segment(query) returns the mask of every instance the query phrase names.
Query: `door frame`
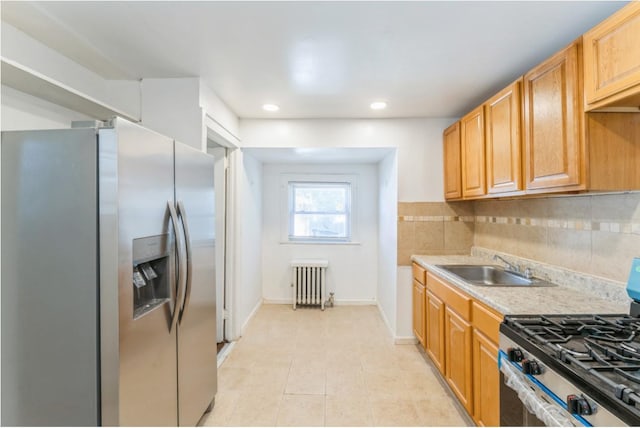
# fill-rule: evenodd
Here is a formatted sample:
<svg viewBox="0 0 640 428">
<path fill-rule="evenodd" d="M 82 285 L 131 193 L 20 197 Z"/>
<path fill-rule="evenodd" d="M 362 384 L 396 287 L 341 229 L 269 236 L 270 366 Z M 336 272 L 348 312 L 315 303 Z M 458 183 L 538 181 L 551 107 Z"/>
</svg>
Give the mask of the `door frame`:
<svg viewBox="0 0 640 428">
<path fill-rule="evenodd" d="M 224 298 L 222 307 L 224 311 L 223 322 L 223 338 L 227 341 L 232 341 L 236 339 L 235 328 L 235 318 L 233 309 L 234 295 L 234 290 L 232 286 L 235 282 L 235 273 L 233 260 L 236 248 L 234 231 L 236 226 L 234 220 L 236 212 L 235 206 L 236 196 L 236 187 L 234 183 L 234 171 L 232 159 L 233 153 L 239 149 L 238 145 L 239 140 L 207 114 L 205 117 L 207 154 L 219 147 L 225 148 L 225 159 L 224 163 L 225 169 L 225 210 L 217 215 L 224 215 L 224 241 L 221 245 L 224 249 L 224 272 L 223 276 L 224 280 L 223 294 Z"/>
</svg>

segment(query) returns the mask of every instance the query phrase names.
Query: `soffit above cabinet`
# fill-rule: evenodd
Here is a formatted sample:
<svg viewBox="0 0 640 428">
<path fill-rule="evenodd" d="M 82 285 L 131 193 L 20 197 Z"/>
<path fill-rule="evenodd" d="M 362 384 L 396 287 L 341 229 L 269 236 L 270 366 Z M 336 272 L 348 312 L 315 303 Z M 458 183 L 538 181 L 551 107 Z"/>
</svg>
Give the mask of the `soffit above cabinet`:
<svg viewBox="0 0 640 428">
<path fill-rule="evenodd" d="M 8 59 L 0 57 L 0 67 L 1 83 L 20 91 L 87 115 L 100 120 L 109 120 L 116 115 L 135 122 L 141 121 L 139 117 L 107 104 L 38 72 Z"/>
</svg>

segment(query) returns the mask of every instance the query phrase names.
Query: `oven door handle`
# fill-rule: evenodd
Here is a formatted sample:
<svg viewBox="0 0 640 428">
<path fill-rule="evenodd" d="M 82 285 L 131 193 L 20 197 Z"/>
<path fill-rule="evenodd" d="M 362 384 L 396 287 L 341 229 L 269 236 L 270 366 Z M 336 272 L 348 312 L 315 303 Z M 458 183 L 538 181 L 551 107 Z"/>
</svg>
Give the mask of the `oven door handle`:
<svg viewBox="0 0 640 428">
<path fill-rule="evenodd" d="M 575 422 L 569 417 L 565 410 L 566 404 L 550 391 L 535 379 L 521 372 L 517 364 L 510 361 L 504 351 L 500 350 L 498 357 L 500 371 L 504 374 L 506 385 L 515 391 L 522 402 L 527 409 L 548 426 L 575 426 Z M 553 400 L 554 404 L 549 403 L 538 397 L 532 389 L 532 386 L 542 391 Z M 587 426 L 592 426 L 585 420 L 579 417 L 579 422 Z"/>
</svg>

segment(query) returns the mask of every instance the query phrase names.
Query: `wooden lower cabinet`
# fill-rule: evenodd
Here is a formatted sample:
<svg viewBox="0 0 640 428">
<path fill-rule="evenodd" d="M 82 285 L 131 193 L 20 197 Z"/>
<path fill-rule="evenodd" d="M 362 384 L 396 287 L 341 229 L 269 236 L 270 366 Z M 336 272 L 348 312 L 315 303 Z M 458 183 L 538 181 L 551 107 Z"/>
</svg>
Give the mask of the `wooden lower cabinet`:
<svg viewBox="0 0 640 428">
<path fill-rule="evenodd" d="M 470 414 L 473 414 L 472 387 L 472 325 L 450 308 L 445 305 L 445 379 L 462 404 Z"/>
<path fill-rule="evenodd" d="M 498 426 L 500 421 L 499 397 L 500 381 L 498 365 L 498 346 L 499 328 L 503 315 L 485 304 L 478 301 L 444 279 L 431 272 L 426 272 L 426 286 L 424 290 L 425 318 L 424 345 L 427 354 L 444 378 L 459 401 L 479 426 Z M 414 280 L 414 323 L 420 320 L 415 316 L 423 309 L 415 302 L 419 300 L 422 284 Z"/>
<path fill-rule="evenodd" d="M 444 362 L 445 350 L 445 345 L 444 322 L 445 312 L 444 303 L 427 289 L 426 294 L 426 352 L 429 356 L 434 364 L 442 374 L 444 374 L 445 360 Z"/>
<path fill-rule="evenodd" d="M 498 365 L 498 346 L 481 332 L 474 328 L 472 340 L 472 348 L 473 362 L 472 366 L 473 376 L 473 395 L 474 399 L 473 412 L 473 417 L 476 423 L 480 426 L 499 426 L 500 422 L 500 400 L 499 396 L 500 392 L 500 379 Z"/>
<path fill-rule="evenodd" d="M 424 347 L 426 346 L 425 339 L 426 318 L 425 309 L 425 292 L 426 287 L 415 280 L 413 282 L 413 330 L 416 337 L 423 346 Z"/>
</svg>

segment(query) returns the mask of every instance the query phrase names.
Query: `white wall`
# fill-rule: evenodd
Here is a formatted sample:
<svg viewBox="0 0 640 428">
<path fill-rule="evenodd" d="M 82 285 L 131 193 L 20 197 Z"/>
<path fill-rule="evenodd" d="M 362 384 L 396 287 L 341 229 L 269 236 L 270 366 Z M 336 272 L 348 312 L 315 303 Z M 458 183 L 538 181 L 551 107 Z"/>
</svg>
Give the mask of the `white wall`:
<svg viewBox="0 0 640 428">
<path fill-rule="evenodd" d="M 396 342 L 401 344 L 412 343 L 417 343 L 413 330 L 413 320 L 412 316 L 413 312 L 413 285 L 412 268 L 409 266 L 397 266 L 396 297 L 396 308 L 397 312 L 396 317 L 397 321 L 395 331 L 394 331 Z"/>
<path fill-rule="evenodd" d="M 200 150 L 206 151 L 206 134 L 203 134 L 203 120 L 202 111 L 199 105 L 199 78 L 175 78 L 173 79 L 143 79 L 141 83 L 142 100 L 141 111 L 141 123 L 148 128 Z"/>
<path fill-rule="evenodd" d="M 221 127 L 227 132 L 237 139 L 239 138 L 239 120 L 235 113 L 219 98 L 211 88 L 206 85 L 202 79 L 200 79 L 199 104 L 207 115 L 211 118 Z"/>
<path fill-rule="evenodd" d="M 183 78 L 143 79 L 141 86 L 141 110 L 142 124 L 163 134 L 174 138 L 184 143 L 201 150 L 206 151 L 207 127 L 211 126 L 216 133 L 230 143 L 236 145 L 239 141 L 238 118 L 200 78 L 196 77 Z"/>
<path fill-rule="evenodd" d="M 372 304 L 376 301 L 378 234 L 378 201 L 377 166 L 373 164 L 263 164 L 263 229 L 262 240 L 263 266 L 262 287 L 264 299 L 270 302 L 290 303 L 292 298 L 290 261 L 297 258 L 324 259 L 329 260 L 329 267 L 327 271 L 327 291 L 334 291 L 336 303 Z M 287 234 L 282 221 L 287 215 L 286 195 L 287 189 L 283 188 L 281 178 L 283 174 L 343 174 L 356 176 L 356 186 L 352 186 L 354 205 L 353 219 L 355 244 L 294 244 L 283 241 L 283 236 Z"/>
<path fill-rule="evenodd" d="M 396 279 L 397 261 L 397 215 L 398 175 L 397 154 L 395 150 L 378 163 L 378 192 L 379 196 L 378 209 L 378 236 L 379 242 L 377 262 L 378 272 L 377 295 L 378 305 L 392 334 L 396 335 L 397 325 L 397 301 L 396 290 L 397 286 Z"/>
<path fill-rule="evenodd" d="M 135 117 L 140 117 L 140 104 L 139 81 L 120 81 L 106 80 L 101 76 L 87 69 L 35 39 L 3 21 L 1 27 L 1 48 L 3 57 L 37 72 L 101 102 L 110 105 Z"/>
<path fill-rule="evenodd" d="M 91 118 L 82 114 L 21 92 L 9 87 L 2 85 L 1 90 L 1 96 L 2 102 L 0 127 L 3 131 L 12 130 L 45 129 L 62 129 L 71 128 L 71 121 L 82 120 L 91 120 Z"/>
<path fill-rule="evenodd" d="M 240 126 L 243 147 L 261 148 L 304 147 L 314 148 L 331 147 L 386 147 L 398 149 L 393 156 L 385 158 L 378 166 L 380 184 L 376 191 L 380 196 L 380 206 L 375 208 L 380 218 L 374 233 L 379 237 L 380 247 L 374 259 L 378 267 L 377 272 L 376 298 L 381 311 L 396 341 L 401 342 L 413 341 L 411 310 L 412 311 L 410 274 L 397 267 L 397 202 L 443 201 L 442 131 L 457 119 L 451 118 L 408 118 L 404 119 L 360 119 L 279 120 L 241 119 Z M 274 281 L 282 282 L 286 280 L 286 273 L 281 272 L 279 277 L 274 277 Z M 394 243 L 389 246 L 382 243 Z"/>
<path fill-rule="evenodd" d="M 379 237 L 380 247 L 374 259 L 377 265 L 376 297 L 382 314 L 396 341 L 401 343 L 414 341 L 412 330 L 412 303 L 410 272 L 397 267 L 397 202 L 443 201 L 442 131 L 457 119 L 451 118 L 410 118 L 406 119 L 364 119 L 274 120 L 244 119 L 239 122 L 243 147 L 269 148 L 294 147 L 388 147 L 398 149 L 392 157 L 386 157 L 378 166 L 380 185 L 375 192 L 380 194 L 380 206 L 375 208 L 379 215 L 379 222 L 374 233 Z M 286 273 L 281 270 L 280 277 L 271 274 L 269 281 L 286 282 Z M 265 246 L 265 266 L 267 259 Z"/>
<path fill-rule="evenodd" d="M 232 293 L 234 294 L 233 315 L 235 326 L 233 339 L 242 334 L 247 323 L 256 309 L 262 303 L 262 248 L 261 244 L 263 208 L 262 203 L 262 164 L 252 156 L 243 154 L 240 150 L 235 150 L 231 155 L 232 168 L 236 174 L 237 205 L 235 211 L 238 217 L 232 222 L 235 226 L 235 280 L 232 285 Z"/>
<path fill-rule="evenodd" d="M 456 120 L 451 118 L 434 119 L 424 118 L 411 118 L 407 119 L 336 119 L 280 120 L 242 119 L 239 123 L 243 147 L 394 147 L 398 149 L 398 170 L 402 172 L 398 176 L 398 201 L 406 202 L 419 201 L 443 201 L 442 131 Z"/>
<path fill-rule="evenodd" d="M 109 80 L 77 63 L 7 23 L 2 21 L 2 56 L 97 101 L 124 112 L 135 118 L 141 118 L 144 125 L 160 133 L 176 139 L 206 152 L 206 115 L 237 140 L 239 134 L 237 117 L 212 90 L 205 85 L 199 77 L 167 79 L 145 79 L 141 82 L 134 80 Z M 52 116 L 51 112 L 43 111 L 39 101 L 34 101 L 31 106 L 23 102 L 24 111 L 31 109 L 30 114 L 35 117 L 42 113 L 45 120 Z M 5 105 L 3 89 L 3 110 Z"/>
</svg>

